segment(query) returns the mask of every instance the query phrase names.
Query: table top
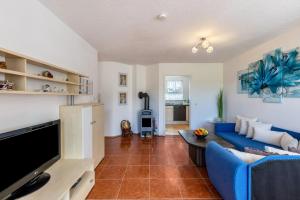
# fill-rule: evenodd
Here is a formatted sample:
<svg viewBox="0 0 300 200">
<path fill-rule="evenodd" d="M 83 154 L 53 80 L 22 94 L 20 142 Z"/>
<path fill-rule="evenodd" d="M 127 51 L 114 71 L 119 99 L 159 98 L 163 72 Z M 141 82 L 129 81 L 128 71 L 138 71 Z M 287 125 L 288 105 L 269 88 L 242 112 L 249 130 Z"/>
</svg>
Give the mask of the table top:
<svg viewBox="0 0 300 200">
<path fill-rule="evenodd" d="M 224 147 L 229 148 L 234 148 L 234 146 L 230 143 L 217 136 L 213 133 L 209 133 L 208 136 L 203 139 L 197 139 L 196 135 L 193 134 L 193 130 L 179 130 L 178 132 L 189 145 L 193 145 L 200 148 L 206 148 L 208 142 L 213 141 L 217 142 L 219 144 Z"/>
</svg>

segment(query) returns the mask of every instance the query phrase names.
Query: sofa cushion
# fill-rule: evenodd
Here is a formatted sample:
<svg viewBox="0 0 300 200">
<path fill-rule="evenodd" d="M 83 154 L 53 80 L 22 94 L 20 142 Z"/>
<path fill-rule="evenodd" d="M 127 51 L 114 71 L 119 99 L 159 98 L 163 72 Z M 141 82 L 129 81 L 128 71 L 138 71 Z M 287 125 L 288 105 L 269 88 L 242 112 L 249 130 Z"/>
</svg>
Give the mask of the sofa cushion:
<svg viewBox="0 0 300 200">
<path fill-rule="evenodd" d="M 257 118 L 251 118 L 241 117 L 241 123 L 240 127 L 239 134 L 244 135 L 248 134 L 247 133 L 248 128 L 248 124 L 249 122 L 253 122 L 257 121 Z"/>
<path fill-rule="evenodd" d="M 254 154 L 240 151 L 230 148 L 227 149 L 237 157 L 243 161 L 247 163 L 251 163 L 261 159 L 265 157 L 266 156 Z"/>
<path fill-rule="evenodd" d="M 241 127 L 241 116 L 237 115 L 236 117 L 235 128 L 235 132 L 239 132 Z"/>
<path fill-rule="evenodd" d="M 265 156 L 274 155 L 279 155 L 278 153 L 274 153 L 261 150 L 248 147 L 245 147 L 244 150 L 245 152 L 253 154 Z"/>
<path fill-rule="evenodd" d="M 300 154 L 298 153 L 293 152 L 289 151 L 281 150 L 276 148 L 270 147 L 265 147 L 265 150 L 268 152 L 274 153 L 278 153 L 280 155 L 288 155 L 299 156 Z"/>
<path fill-rule="evenodd" d="M 253 118 L 245 117 L 238 115 L 236 117 L 235 128 L 235 132 L 239 133 L 241 129 L 242 123 L 242 119 L 247 120 L 253 121 L 257 121 L 257 118 Z M 246 125 L 247 127 L 247 124 Z"/>
<path fill-rule="evenodd" d="M 285 132 L 272 131 L 259 128 L 255 127 L 254 129 L 254 133 L 253 140 L 254 140 L 271 144 L 278 146 L 282 146 L 280 144 L 281 139 Z"/>
<path fill-rule="evenodd" d="M 245 136 L 237 134 L 233 132 L 216 132 L 216 135 L 220 137 L 234 145 L 238 150 L 243 151 L 245 147 L 256 148 L 256 149 L 265 150 L 265 146 L 269 146 L 277 148 L 281 148 L 279 147 L 274 145 L 263 143 L 264 142 L 255 141 L 245 137 Z"/>
<path fill-rule="evenodd" d="M 290 149 L 288 148 L 293 148 L 297 149 L 298 147 L 298 140 L 293 137 L 287 133 L 284 133 L 284 134 L 281 139 L 280 143 L 282 148 L 287 151 Z"/>
<path fill-rule="evenodd" d="M 254 132 L 254 128 L 256 127 L 267 130 L 271 130 L 272 124 L 266 124 L 261 122 L 249 121 L 248 122 L 248 128 L 246 137 L 249 138 L 253 138 Z"/>
<path fill-rule="evenodd" d="M 299 140 L 300 140 L 300 133 L 284 129 L 276 127 L 273 126 L 271 129 L 273 131 L 286 132 L 293 137 Z"/>
</svg>

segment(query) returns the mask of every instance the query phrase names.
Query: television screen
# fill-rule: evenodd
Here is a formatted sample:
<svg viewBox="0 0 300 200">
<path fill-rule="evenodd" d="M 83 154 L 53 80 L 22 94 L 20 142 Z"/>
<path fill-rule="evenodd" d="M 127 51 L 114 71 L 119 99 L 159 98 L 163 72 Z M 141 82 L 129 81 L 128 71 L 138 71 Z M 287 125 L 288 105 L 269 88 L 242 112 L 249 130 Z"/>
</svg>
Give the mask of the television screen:
<svg viewBox="0 0 300 200">
<path fill-rule="evenodd" d="M 1 156 L 0 173 L 0 195 L 4 190 L 8 190 L 5 192 L 13 192 L 9 190 L 14 190 L 23 185 L 31 179 L 43 172 L 48 167 L 60 158 L 60 134 L 59 121 L 49 122 L 44 124 L 7 133 L 0 134 L 0 152 Z M 0 196 L 0 200 L 3 194 Z"/>
</svg>

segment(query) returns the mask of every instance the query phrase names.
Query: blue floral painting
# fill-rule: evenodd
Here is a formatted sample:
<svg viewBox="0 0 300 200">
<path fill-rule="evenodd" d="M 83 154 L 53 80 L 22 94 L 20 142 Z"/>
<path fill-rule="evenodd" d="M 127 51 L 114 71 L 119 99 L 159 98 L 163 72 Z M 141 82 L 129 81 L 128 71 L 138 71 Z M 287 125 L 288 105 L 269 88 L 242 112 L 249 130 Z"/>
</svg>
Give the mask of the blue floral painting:
<svg viewBox="0 0 300 200">
<path fill-rule="evenodd" d="M 249 83 L 248 78 L 248 70 L 240 70 L 242 71 L 238 71 L 237 75 L 238 85 L 237 83 L 238 89 L 238 93 L 241 94 L 247 94 L 248 92 L 248 87 Z"/>
<path fill-rule="evenodd" d="M 272 52 L 265 55 L 262 59 L 250 64 L 248 68 L 248 73 L 244 73 L 242 78 L 239 79 L 239 84 L 245 85 L 243 89 L 247 87 L 249 97 L 258 97 L 262 98 L 264 102 L 268 102 L 277 103 L 281 102 L 283 97 L 291 98 L 292 97 L 300 97 L 300 61 L 298 57 L 299 52 L 297 48 L 287 52 L 282 52 L 282 49 L 277 49 Z"/>
</svg>

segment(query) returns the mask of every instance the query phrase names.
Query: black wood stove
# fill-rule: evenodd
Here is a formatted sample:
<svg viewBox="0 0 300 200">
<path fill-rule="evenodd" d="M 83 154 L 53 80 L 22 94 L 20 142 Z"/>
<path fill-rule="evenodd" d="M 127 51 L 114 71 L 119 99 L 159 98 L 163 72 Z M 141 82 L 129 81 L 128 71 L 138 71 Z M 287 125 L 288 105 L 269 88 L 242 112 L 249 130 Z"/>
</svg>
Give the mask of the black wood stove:
<svg viewBox="0 0 300 200">
<path fill-rule="evenodd" d="M 144 109 L 139 112 L 139 128 L 140 136 L 143 137 L 151 137 L 153 136 L 154 128 L 154 122 L 153 113 L 151 109 L 149 107 L 149 96 L 147 93 L 139 92 L 138 97 L 141 99 L 145 98 L 144 99 Z"/>
</svg>

